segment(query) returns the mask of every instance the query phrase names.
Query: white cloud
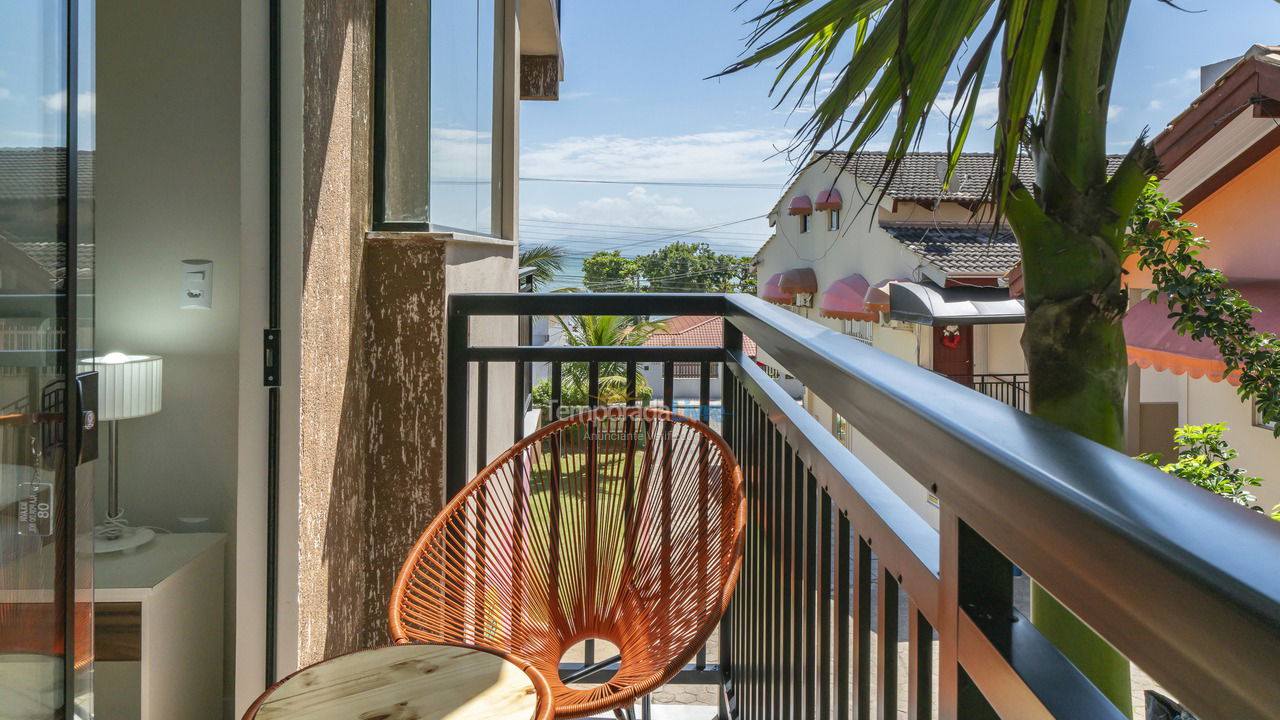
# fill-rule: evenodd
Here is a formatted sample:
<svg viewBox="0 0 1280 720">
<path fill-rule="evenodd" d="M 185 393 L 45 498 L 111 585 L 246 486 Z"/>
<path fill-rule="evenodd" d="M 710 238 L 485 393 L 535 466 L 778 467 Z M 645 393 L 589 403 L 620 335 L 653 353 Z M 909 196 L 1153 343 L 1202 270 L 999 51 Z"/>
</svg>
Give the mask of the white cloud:
<svg viewBox="0 0 1280 720">
<path fill-rule="evenodd" d="M 574 100 L 591 96 L 593 94 L 588 91 L 571 91 L 569 92 L 565 92 L 560 94 L 558 99 L 561 101 Z"/>
<path fill-rule="evenodd" d="M 67 100 L 65 91 L 59 91 L 55 93 L 40 96 L 40 101 L 47 112 L 63 112 L 66 108 Z M 77 112 L 82 115 L 93 115 L 96 110 L 96 93 L 91 90 L 77 94 Z"/>
<path fill-rule="evenodd" d="M 1125 111 L 1125 107 L 1118 105 L 1112 104 L 1108 106 L 1107 113 L 1107 120 L 1110 121 L 1115 119 Z"/>
<path fill-rule="evenodd" d="M 1200 70 L 1197 68 L 1188 68 L 1177 76 L 1158 82 L 1155 86 L 1165 88 L 1189 85 L 1193 83 L 1198 84 L 1200 76 Z"/>
<path fill-rule="evenodd" d="M 792 170 L 786 159 L 777 152 L 786 147 L 792 136 L 784 130 L 739 130 L 708 132 L 669 136 L 631 137 L 616 135 L 603 135 L 565 138 L 525 149 L 521 156 L 522 175 L 535 177 L 584 178 L 603 180 L 696 181 L 700 180 L 767 181 L 783 182 Z"/>
<path fill-rule="evenodd" d="M 1148 110 L 1153 111 L 1160 111 L 1163 107 L 1163 101 L 1159 99 L 1153 99 L 1149 101 L 1147 106 Z"/>
<path fill-rule="evenodd" d="M 637 185 L 622 195 L 609 195 L 590 200 L 580 201 L 568 212 L 545 206 L 526 208 L 522 213 L 522 218 L 527 219 L 640 227 L 695 227 L 706 224 L 697 210 L 684 204 L 683 199 L 649 191 Z"/>
<path fill-rule="evenodd" d="M 9 100 L 13 98 L 13 94 L 10 90 L 6 88 L 0 87 L 0 100 Z"/>
</svg>

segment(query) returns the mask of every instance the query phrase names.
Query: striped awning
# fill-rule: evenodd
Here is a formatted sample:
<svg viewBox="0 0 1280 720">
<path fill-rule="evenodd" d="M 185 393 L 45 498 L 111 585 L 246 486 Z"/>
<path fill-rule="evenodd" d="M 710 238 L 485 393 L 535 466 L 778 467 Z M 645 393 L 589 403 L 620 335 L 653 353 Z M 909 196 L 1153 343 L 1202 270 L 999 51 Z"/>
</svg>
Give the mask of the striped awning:
<svg viewBox="0 0 1280 720">
<path fill-rule="evenodd" d="M 819 308 L 820 314 L 825 317 L 855 320 L 874 321 L 878 320 L 878 313 L 866 307 L 866 297 L 870 289 L 869 284 L 861 274 L 854 274 L 834 282 L 823 292 Z"/>
<path fill-rule="evenodd" d="M 764 284 L 761 289 L 760 296 L 763 299 L 778 304 L 792 304 L 794 299 L 793 294 L 784 291 L 780 286 L 783 273 L 775 273 Z"/>
<path fill-rule="evenodd" d="M 788 207 L 788 214 L 793 215 L 808 215 L 813 213 L 813 207 L 811 199 L 806 195 L 800 195 L 792 198 Z"/>
<path fill-rule="evenodd" d="M 805 293 L 816 293 L 817 289 L 816 274 L 812 268 L 802 267 L 788 270 L 781 274 L 779 286 L 782 290 L 790 294 Z"/>
</svg>

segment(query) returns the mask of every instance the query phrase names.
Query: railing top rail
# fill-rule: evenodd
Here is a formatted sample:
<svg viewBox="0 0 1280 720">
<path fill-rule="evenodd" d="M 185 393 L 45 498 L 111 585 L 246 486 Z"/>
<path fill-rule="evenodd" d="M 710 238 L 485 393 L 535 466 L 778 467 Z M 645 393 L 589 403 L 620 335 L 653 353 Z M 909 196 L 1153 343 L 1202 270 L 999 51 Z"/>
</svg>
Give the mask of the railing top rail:
<svg viewBox="0 0 1280 720">
<path fill-rule="evenodd" d="M 1280 575 L 1261 558 L 1280 558 L 1280 525 L 1096 443 L 1025 413 L 749 295 L 727 296 L 726 317 L 914 477 L 936 483 L 944 509 L 959 516 L 1143 668 L 1195 706 L 1250 708 L 1238 716 L 1261 716 L 1259 708 L 1280 707 L 1280 683 L 1275 683 L 1274 668 L 1280 666 Z"/>
</svg>

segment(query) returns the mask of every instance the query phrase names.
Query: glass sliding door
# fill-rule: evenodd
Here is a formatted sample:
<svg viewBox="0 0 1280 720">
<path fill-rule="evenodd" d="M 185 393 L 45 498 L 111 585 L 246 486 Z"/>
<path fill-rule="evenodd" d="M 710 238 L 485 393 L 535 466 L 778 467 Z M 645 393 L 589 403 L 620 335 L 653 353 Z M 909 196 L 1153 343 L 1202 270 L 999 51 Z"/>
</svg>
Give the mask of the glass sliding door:
<svg viewBox="0 0 1280 720">
<path fill-rule="evenodd" d="M 0 716 L 17 719 L 92 718 L 92 474 L 77 466 L 96 455 L 96 379 L 85 362 L 92 357 L 93 193 L 93 0 L 0 1 Z"/>
</svg>

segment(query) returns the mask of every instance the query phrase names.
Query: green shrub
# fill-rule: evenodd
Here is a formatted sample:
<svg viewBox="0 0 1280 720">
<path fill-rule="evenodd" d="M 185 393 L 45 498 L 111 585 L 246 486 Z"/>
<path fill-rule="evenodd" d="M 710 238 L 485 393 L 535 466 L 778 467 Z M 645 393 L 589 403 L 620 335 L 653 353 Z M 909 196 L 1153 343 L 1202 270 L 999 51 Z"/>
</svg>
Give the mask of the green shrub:
<svg viewBox="0 0 1280 720">
<path fill-rule="evenodd" d="M 1226 423 L 1211 423 L 1202 425 L 1188 425 L 1175 429 L 1174 439 L 1177 447 L 1177 455 L 1175 461 L 1162 465 L 1161 455 L 1152 453 L 1140 454 L 1137 458 L 1168 473 L 1179 477 L 1230 500 L 1236 504 L 1255 509 L 1262 513 L 1262 508 L 1252 505 L 1258 499 L 1247 489 L 1262 485 L 1262 479 L 1248 474 L 1244 468 L 1233 468 L 1228 462 L 1238 457 L 1238 452 L 1229 446 L 1222 436 L 1227 428 Z M 1280 520 L 1280 505 L 1271 514 L 1274 519 Z"/>
</svg>

